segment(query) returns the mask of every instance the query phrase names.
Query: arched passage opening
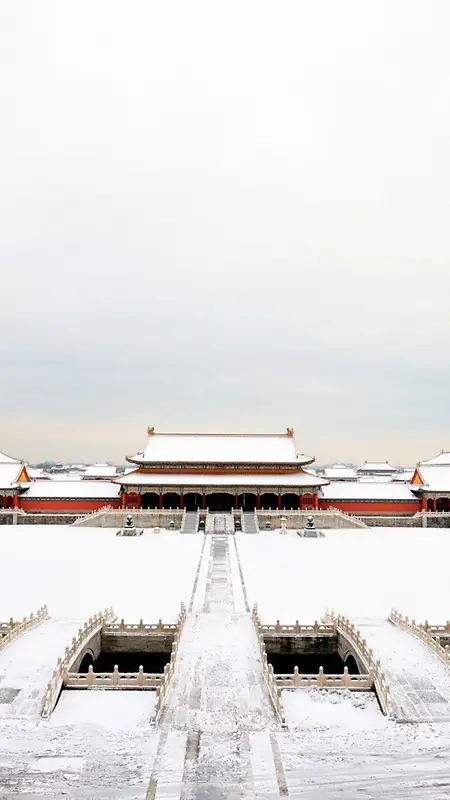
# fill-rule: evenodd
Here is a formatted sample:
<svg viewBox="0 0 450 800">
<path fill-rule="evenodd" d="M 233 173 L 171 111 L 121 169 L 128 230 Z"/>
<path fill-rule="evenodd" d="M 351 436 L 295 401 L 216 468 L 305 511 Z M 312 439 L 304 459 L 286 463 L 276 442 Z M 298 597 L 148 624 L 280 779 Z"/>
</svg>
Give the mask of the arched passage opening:
<svg viewBox="0 0 450 800">
<path fill-rule="evenodd" d="M 441 497 L 436 499 L 436 511 L 441 512 L 449 512 L 450 510 L 450 498 L 445 497 Z"/>
<path fill-rule="evenodd" d="M 200 493 L 190 492 L 185 494 L 184 495 L 184 508 L 188 511 L 194 511 L 202 508 L 202 496 Z"/>
<path fill-rule="evenodd" d="M 141 505 L 142 509 L 158 509 L 159 494 L 155 492 L 145 492 L 141 497 Z"/>
<path fill-rule="evenodd" d="M 271 509 L 276 510 L 278 507 L 278 495 L 274 493 L 263 493 L 260 497 L 260 509 Z"/>
<path fill-rule="evenodd" d="M 207 500 L 207 505 L 210 511 L 215 512 L 226 512 L 230 511 L 234 506 L 234 496 L 230 494 L 226 493 L 213 493 L 208 495 Z"/>
<path fill-rule="evenodd" d="M 4 499 L 4 508 L 7 509 L 11 509 L 13 506 L 13 498 L 10 496 L 5 496 Z"/>
<path fill-rule="evenodd" d="M 243 493 L 238 496 L 238 507 L 242 508 L 243 512 L 250 512 L 256 510 L 257 499 L 256 494 L 252 493 Z"/>
<path fill-rule="evenodd" d="M 357 663 L 353 655 L 350 654 L 346 657 L 345 661 L 344 666 L 347 667 L 349 674 L 359 674 L 359 670 L 357 664 Z"/>
<path fill-rule="evenodd" d="M 282 509 L 287 510 L 298 510 L 299 506 L 299 496 L 293 493 L 287 493 L 282 495 Z"/>
<path fill-rule="evenodd" d="M 180 498 L 179 494 L 172 492 L 168 492 L 163 495 L 163 509 L 180 509 Z"/>
<path fill-rule="evenodd" d="M 87 673 L 90 666 L 94 666 L 94 660 L 93 655 L 91 651 L 87 651 L 84 656 L 80 664 L 78 671 L 80 673 Z"/>
<path fill-rule="evenodd" d="M 434 512 L 435 510 L 435 502 L 434 498 L 428 498 L 427 501 L 427 510 L 431 512 Z"/>
</svg>

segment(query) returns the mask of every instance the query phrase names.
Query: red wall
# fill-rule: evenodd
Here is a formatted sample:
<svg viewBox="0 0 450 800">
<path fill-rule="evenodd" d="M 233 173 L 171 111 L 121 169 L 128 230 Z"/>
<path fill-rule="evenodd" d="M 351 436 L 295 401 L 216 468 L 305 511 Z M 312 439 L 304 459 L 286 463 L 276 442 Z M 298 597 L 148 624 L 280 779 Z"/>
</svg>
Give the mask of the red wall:
<svg viewBox="0 0 450 800">
<path fill-rule="evenodd" d="M 23 497 L 19 499 L 19 507 L 29 513 L 39 512 L 62 513 L 83 513 L 98 510 L 106 506 L 110 506 L 114 508 L 121 508 L 121 500 L 116 498 L 112 500 L 104 499 L 83 500 L 73 499 L 63 500 L 65 499 L 42 499 L 42 500 Z"/>
<path fill-rule="evenodd" d="M 397 516 L 404 515 L 411 516 L 422 509 L 420 500 L 408 502 L 385 502 L 381 501 L 375 502 L 354 501 L 324 500 L 319 498 L 319 508 L 324 510 L 335 508 L 347 513 L 360 515 L 373 516 L 379 515 L 388 516 Z"/>
</svg>

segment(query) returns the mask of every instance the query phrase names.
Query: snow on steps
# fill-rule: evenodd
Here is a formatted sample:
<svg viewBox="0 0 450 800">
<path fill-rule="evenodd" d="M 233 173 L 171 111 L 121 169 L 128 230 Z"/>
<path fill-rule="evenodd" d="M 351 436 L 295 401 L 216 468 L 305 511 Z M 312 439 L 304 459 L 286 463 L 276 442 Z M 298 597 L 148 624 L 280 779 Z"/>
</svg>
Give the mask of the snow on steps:
<svg viewBox="0 0 450 800">
<path fill-rule="evenodd" d="M 399 722 L 450 722 L 450 670 L 439 660 L 426 643 L 386 619 L 363 619 L 356 622 L 363 631 L 367 643 L 382 661 L 390 691 L 391 715 Z"/>
<path fill-rule="evenodd" d="M 427 621 L 422 625 L 416 623 L 415 620 L 410 620 L 408 616 L 404 617 L 394 609 L 390 612 L 389 621 L 421 640 L 449 669 L 450 667 L 450 647 L 447 643 L 445 646 L 441 646 L 440 636 L 444 635 L 448 641 L 450 637 L 450 622 L 448 619 L 445 625 L 429 625 Z"/>
<path fill-rule="evenodd" d="M 0 685 L 3 692 L 11 693 L 12 701 L 0 704 L 0 716 L 12 716 L 39 717 L 47 685 L 52 676 L 57 658 L 64 652 L 64 647 L 80 626 L 80 620 L 50 619 L 45 620 L 40 624 L 15 641 L 7 650 L 0 655 Z"/>
<path fill-rule="evenodd" d="M 337 631 L 348 643 L 364 666 L 368 674 L 372 677 L 382 712 L 388 716 L 392 716 L 391 693 L 390 686 L 385 673 L 382 669 L 380 660 L 374 658 L 374 649 L 368 646 L 367 640 L 350 620 L 342 615 L 335 614 L 334 612 L 327 612 L 324 618 L 326 622 L 334 625 Z"/>
<path fill-rule="evenodd" d="M 68 637 L 62 645 L 57 656 L 57 663 L 51 674 L 51 678 L 48 683 L 43 706 L 42 713 L 43 718 L 48 718 L 52 712 L 56 704 L 63 685 L 64 677 L 70 670 L 71 666 L 76 660 L 93 636 L 101 630 L 105 624 L 116 618 L 113 609 L 110 607 L 101 612 L 92 616 L 85 622 L 83 627 L 78 627 L 77 634 L 72 636 L 71 643 L 67 645 Z M 64 653 L 63 657 L 60 655 Z"/>
</svg>

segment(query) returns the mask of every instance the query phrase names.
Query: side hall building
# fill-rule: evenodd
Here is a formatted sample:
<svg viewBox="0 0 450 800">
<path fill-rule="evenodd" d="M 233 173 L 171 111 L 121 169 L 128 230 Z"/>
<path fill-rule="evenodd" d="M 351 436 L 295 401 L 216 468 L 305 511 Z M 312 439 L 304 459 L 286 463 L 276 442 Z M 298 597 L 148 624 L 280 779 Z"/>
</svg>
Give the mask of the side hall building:
<svg viewBox="0 0 450 800">
<path fill-rule="evenodd" d="M 122 508 L 171 509 L 226 511 L 239 508 L 248 511 L 263 509 L 284 510 L 315 509 L 319 507 L 319 490 L 329 481 L 304 468 L 313 463 L 314 458 L 298 453 L 293 429 L 289 428 L 282 434 L 243 434 L 157 433 L 153 427 L 147 430 L 148 438 L 145 450 L 126 458 L 135 468 L 114 480 L 122 487 Z"/>
</svg>

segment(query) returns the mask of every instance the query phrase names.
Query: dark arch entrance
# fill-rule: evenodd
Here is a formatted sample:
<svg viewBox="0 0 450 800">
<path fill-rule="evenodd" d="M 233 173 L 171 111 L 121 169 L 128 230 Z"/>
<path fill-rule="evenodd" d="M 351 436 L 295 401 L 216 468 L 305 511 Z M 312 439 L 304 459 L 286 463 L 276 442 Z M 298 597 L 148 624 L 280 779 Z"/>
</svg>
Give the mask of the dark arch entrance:
<svg viewBox="0 0 450 800">
<path fill-rule="evenodd" d="M 355 659 L 351 654 L 346 657 L 344 666 L 347 667 L 349 674 L 359 674 L 359 670 Z"/>
<path fill-rule="evenodd" d="M 163 495 L 163 509 L 180 509 L 180 498 L 179 494 L 172 492 L 168 492 Z"/>
<path fill-rule="evenodd" d="M 94 660 L 91 652 L 87 651 L 84 656 L 80 664 L 78 671 L 80 673 L 87 673 L 90 666 L 94 666 Z"/>
<path fill-rule="evenodd" d="M 194 511 L 202 508 L 202 494 L 198 493 L 191 492 L 184 494 L 184 508 L 188 511 Z"/>
<path fill-rule="evenodd" d="M 287 493 L 282 495 L 282 509 L 287 510 L 298 510 L 299 506 L 299 496 L 293 493 Z"/>
<path fill-rule="evenodd" d="M 435 510 L 435 502 L 434 498 L 428 498 L 427 501 L 427 510 L 431 512 L 434 512 Z"/>
<path fill-rule="evenodd" d="M 145 492 L 141 497 L 141 505 L 142 509 L 154 509 L 158 508 L 159 496 L 156 492 Z"/>
<path fill-rule="evenodd" d="M 441 512 L 449 512 L 450 510 L 450 499 L 446 497 L 441 497 L 436 499 L 436 511 Z"/>
<path fill-rule="evenodd" d="M 238 496 L 238 505 L 243 511 L 248 512 L 255 511 L 257 503 L 257 498 L 256 494 L 252 493 L 243 493 Z"/>
<path fill-rule="evenodd" d="M 276 510 L 278 507 L 278 495 L 274 493 L 263 493 L 260 498 L 260 505 L 261 509 L 269 509 Z"/>
<path fill-rule="evenodd" d="M 234 505 L 234 496 L 230 494 L 226 493 L 213 493 L 207 496 L 207 505 L 210 511 L 217 512 L 223 511 L 224 512 L 231 511 Z"/>
</svg>

